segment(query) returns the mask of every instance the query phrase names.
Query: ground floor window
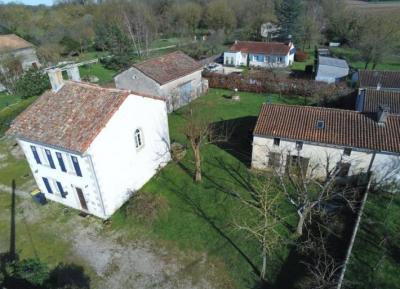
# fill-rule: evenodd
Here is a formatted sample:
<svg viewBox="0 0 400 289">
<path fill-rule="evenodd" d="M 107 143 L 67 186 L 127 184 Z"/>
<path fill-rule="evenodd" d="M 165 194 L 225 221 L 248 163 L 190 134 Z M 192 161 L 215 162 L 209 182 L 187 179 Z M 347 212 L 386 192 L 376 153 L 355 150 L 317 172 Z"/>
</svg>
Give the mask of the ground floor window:
<svg viewBox="0 0 400 289">
<path fill-rule="evenodd" d="M 268 156 L 268 167 L 275 169 L 279 169 L 281 162 L 281 154 L 279 153 L 274 152 L 270 152 Z"/>
<path fill-rule="evenodd" d="M 288 155 L 286 163 L 286 172 L 289 173 L 293 173 L 297 174 L 301 173 L 302 174 L 306 174 L 307 172 L 308 167 L 309 163 L 309 158 L 302 157 L 297 155 Z"/>
</svg>

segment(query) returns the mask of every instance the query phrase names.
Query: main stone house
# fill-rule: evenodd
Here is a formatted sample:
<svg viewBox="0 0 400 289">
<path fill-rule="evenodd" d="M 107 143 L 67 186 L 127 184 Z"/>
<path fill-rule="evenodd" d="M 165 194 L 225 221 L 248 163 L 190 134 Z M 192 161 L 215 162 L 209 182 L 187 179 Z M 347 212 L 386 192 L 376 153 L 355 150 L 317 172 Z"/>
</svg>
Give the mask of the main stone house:
<svg viewBox="0 0 400 289">
<path fill-rule="evenodd" d="M 108 89 L 90 84 L 62 80 L 61 70 L 50 71 L 53 89 L 46 92 L 26 110 L 16 118 L 6 135 L 15 136 L 26 157 L 37 185 L 47 198 L 65 205 L 105 219 L 111 216 L 133 193 L 141 188 L 154 174 L 170 160 L 167 112 L 165 101 L 160 98 L 118 89 Z"/>
<path fill-rule="evenodd" d="M 115 77 L 115 86 L 120 89 L 127 89 L 158 96 L 166 100 L 169 113 L 187 104 L 207 91 L 208 87 L 208 81 L 202 78 L 202 65 L 187 55 L 178 51 L 147 60 L 141 63 L 135 64 L 130 68 L 122 72 Z"/>
<path fill-rule="evenodd" d="M 316 107 L 264 104 L 262 108 L 254 131 L 252 161 L 252 167 L 256 169 L 265 169 L 274 170 L 278 173 L 283 173 L 291 166 L 299 166 L 310 176 L 320 178 L 327 176 L 327 172 L 341 176 L 355 175 L 370 170 L 374 173 L 375 179 L 379 182 L 400 182 L 400 115 L 391 114 L 386 110 L 378 109 L 374 114 L 345 110 Z"/>
</svg>

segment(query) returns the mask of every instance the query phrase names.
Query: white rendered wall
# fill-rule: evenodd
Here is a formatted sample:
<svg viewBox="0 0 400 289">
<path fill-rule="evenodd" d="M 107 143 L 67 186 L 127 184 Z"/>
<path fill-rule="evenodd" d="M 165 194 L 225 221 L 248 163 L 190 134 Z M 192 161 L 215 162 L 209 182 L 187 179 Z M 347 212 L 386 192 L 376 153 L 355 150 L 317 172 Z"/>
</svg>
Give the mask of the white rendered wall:
<svg viewBox="0 0 400 289">
<path fill-rule="evenodd" d="M 98 191 L 95 177 L 91 168 L 89 157 L 84 157 L 64 150 L 58 149 L 41 144 L 34 143 L 24 140 L 18 140 L 19 144 L 25 155 L 31 169 L 34 178 L 39 188 L 45 195 L 47 199 L 61 203 L 65 205 L 79 210 L 83 210 L 79 201 L 75 188 L 81 188 L 88 207 L 87 212 L 102 218 L 105 218 L 101 197 Z M 71 156 L 76 156 L 82 173 L 82 177 L 77 176 L 71 160 Z M 56 156 L 56 152 L 61 152 L 67 172 L 63 172 L 60 167 L 58 160 Z M 59 181 L 62 185 L 65 192 L 67 192 L 66 198 L 62 198 L 57 187 L 53 181 Z M 37 164 L 31 149 L 31 145 L 35 146 L 39 155 L 42 164 Z M 42 177 L 48 178 L 53 191 L 53 195 L 48 193 L 43 181 Z M 51 168 L 46 155 L 44 149 L 50 150 L 55 167 L 55 169 Z"/>
<path fill-rule="evenodd" d="M 314 177 L 324 177 L 326 173 L 327 161 L 329 158 L 329 170 L 333 169 L 340 160 L 351 163 L 349 175 L 356 174 L 362 172 L 366 172 L 370 164 L 373 153 L 359 150 L 352 149 L 350 156 L 344 156 L 343 153 L 344 148 L 332 146 L 328 146 L 305 143 L 304 141 L 302 150 L 300 150 L 299 155 L 310 159 L 309 166 L 309 174 L 313 170 Z M 286 159 L 288 154 L 297 155 L 296 142 L 281 139 L 279 147 L 273 144 L 273 138 L 254 136 L 253 140 L 252 163 L 252 167 L 256 169 L 268 169 L 268 156 L 269 152 L 277 152 L 282 153 L 282 164 L 286 164 Z M 399 170 L 400 164 L 400 160 L 398 155 L 386 153 L 377 153 L 372 167 L 375 177 L 378 181 L 384 179 L 390 174 L 396 174 L 398 181 L 400 174 Z"/>
<path fill-rule="evenodd" d="M 138 190 L 156 173 L 159 168 L 165 166 L 170 159 L 169 146 L 169 137 L 167 111 L 165 102 L 144 97 L 130 95 L 125 101 L 92 143 L 87 152 L 92 157 L 94 169 L 97 177 L 102 197 L 105 205 L 105 209 L 107 217 L 111 216 L 134 192 Z M 135 146 L 134 132 L 138 127 L 143 133 L 144 145 L 141 149 L 137 150 Z"/>
</svg>

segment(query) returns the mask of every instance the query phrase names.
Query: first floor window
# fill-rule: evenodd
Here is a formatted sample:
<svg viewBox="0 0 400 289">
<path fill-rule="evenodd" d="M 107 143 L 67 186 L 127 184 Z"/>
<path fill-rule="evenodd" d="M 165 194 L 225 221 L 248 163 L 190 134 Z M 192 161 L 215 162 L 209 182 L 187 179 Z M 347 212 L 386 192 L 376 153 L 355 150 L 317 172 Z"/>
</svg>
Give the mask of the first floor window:
<svg viewBox="0 0 400 289">
<path fill-rule="evenodd" d="M 45 149 L 46 157 L 47 155 L 48 162 L 51 168 L 55 169 L 55 165 L 50 151 L 51 150 Z"/>
<path fill-rule="evenodd" d="M 62 155 L 60 152 L 56 152 L 56 156 L 58 160 L 59 165 L 62 171 L 65 172 L 67 171 L 65 165 Z"/>
<path fill-rule="evenodd" d="M 71 157 L 75 171 L 77 176 L 83 177 L 82 176 L 82 174 L 79 163 L 78 158 L 74 156 L 71 156 Z"/>
<path fill-rule="evenodd" d="M 275 146 L 279 146 L 280 144 L 280 138 L 274 138 L 274 144 Z"/>
<path fill-rule="evenodd" d="M 39 155 L 35 146 L 31 145 L 31 149 L 34 157 L 37 164 L 41 164 L 41 161 Z"/>
<path fill-rule="evenodd" d="M 44 177 L 42 177 L 43 181 L 47 191 L 49 194 L 53 194 L 53 191 L 51 187 L 48 179 Z"/>
<path fill-rule="evenodd" d="M 343 154 L 346 156 L 350 156 L 352 151 L 352 149 L 350 148 L 345 148 Z"/>
<path fill-rule="evenodd" d="M 302 150 L 303 146 L 303 142 L 299 141 L 296 141 L 296 149 L 298 150 Z"/>
<path fill-rule="evenodd" d="M 141 129 L 136 129 L 135 132 L 135 143 L 136 149 L 141 149 L 139 148 L 143 147 L 143 135 Z"/>
</svg>

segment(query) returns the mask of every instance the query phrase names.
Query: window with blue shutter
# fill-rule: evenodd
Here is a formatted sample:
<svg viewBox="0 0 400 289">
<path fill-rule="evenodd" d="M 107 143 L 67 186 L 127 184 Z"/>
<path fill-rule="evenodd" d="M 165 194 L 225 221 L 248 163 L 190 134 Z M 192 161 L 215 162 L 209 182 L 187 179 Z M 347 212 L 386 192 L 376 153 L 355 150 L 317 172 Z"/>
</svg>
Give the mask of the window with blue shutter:
<svg viewBox="0 0 400 289">
<path fill-rule="evenodd" d="M 77 175 L 78 176 L 82 177 L 82 175 L 78 160 L 78 158 L 74 156 L 71 156 L 71 157 L 75 171 Z"/>
<path fill-rule="evenodd" d="M 44 177 L 42 177 L 43 181 L 48 193 L 51 194 L 53 194 L 53 191 L 51 187 L 48 179 Z"/>
<path fill-rule="evenodd" d="M 58 160 L 59 165 L 62 171 L 65 172 L 67 171 L 65 165 L 64 161 L 63 160 L 62 154 L 60 152 L 56 152 L 56 156 Z"/>
<path fill-rule="evenodd" d="M 45 151 L 50 167 L 54 169 L 56 168 L 50 151 L 51 150 L 45 149 Z"/>
<path fill-rule="evenodd" d="M 35 146 L 31 145 L 31 149 L 34 157 L 37 163 L 37 164 L 41 164 L 41 161 L 36 148 Z"/>
<path fill-rule="evenodd" d="M 67 193 L 63 190 L 62 184 L 60 182 L 56 181 L 56 184 L 60 193 L 62 197 L 62 198 L 66 198 Z"/>
</svg>

